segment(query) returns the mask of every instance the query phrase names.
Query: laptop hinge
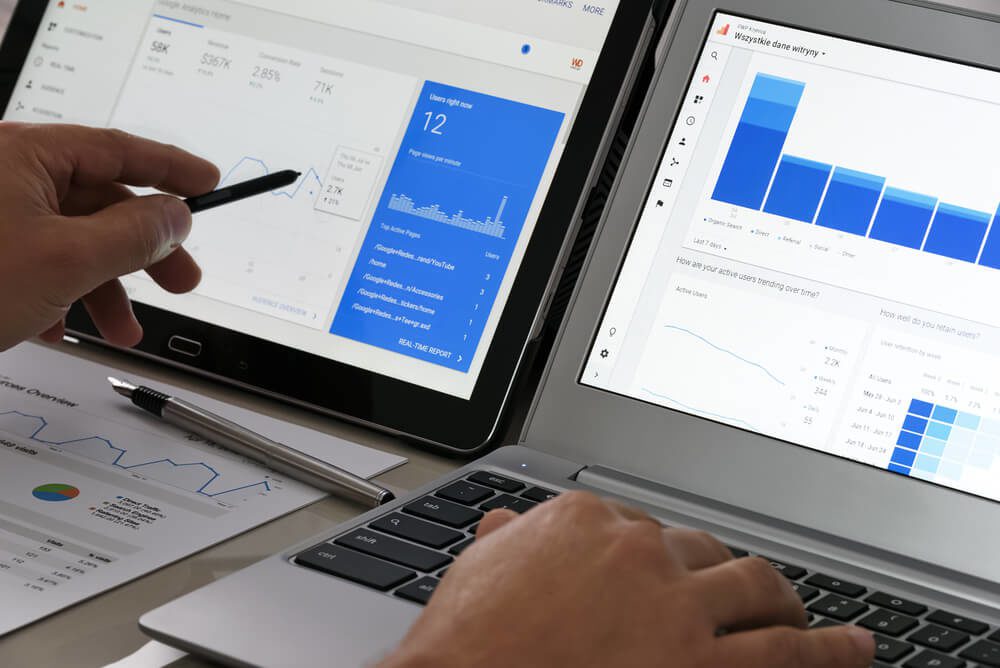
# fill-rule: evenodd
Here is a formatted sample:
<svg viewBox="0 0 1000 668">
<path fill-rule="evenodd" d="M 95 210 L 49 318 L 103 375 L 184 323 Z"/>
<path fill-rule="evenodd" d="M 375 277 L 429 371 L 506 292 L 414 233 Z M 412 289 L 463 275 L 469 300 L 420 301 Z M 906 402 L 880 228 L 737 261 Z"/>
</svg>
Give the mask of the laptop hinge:
<svg viewBox="0 0 1000 668">
<path fill-rule="evenodd" d="M 853 576 L 862 581 L 897 582 L 898 591 L 911 591 L 920 596 L 954 601 L 954 605 L 980 606 L 984 614 L 995 615 L 1000 608 L 1000 584 L 953 571 L 879 548 L 768 517 L 601 466 L 591 466 L 579 471 L 576 482 L 601 493 L 622 497 L 644 507 L 669 526 L 681 526 L 709 531 L 731 546 L 844 577 Z"/>
</svg>

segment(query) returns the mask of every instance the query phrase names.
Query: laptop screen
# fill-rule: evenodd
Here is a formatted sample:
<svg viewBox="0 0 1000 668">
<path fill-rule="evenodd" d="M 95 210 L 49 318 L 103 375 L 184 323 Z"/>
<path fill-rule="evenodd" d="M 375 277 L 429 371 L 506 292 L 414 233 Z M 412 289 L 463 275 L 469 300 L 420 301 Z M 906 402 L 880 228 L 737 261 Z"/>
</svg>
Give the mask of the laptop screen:
<svg viewBox="0 0 1000 668">
<path fill-rule="evenodd" d="M 618 1 L 503 0 L 136 0 L 85 3 L 50 0 L 4 119 L 34 122 L 66 122 L 115 127 L 187 148 L 218 164 L 225 186 L 288 168 L 303 174 L 295 184 L 258 198 L 201 214 L 186 246 L 205 269 L 204 281 L 192 295 L 168 295 L 142 274 L 125 279 L 126 288 L 135 301 L 461 398 L 471 397 L 618 7 Z"/>
<path fill-rule="evenodd" d="M 582 375 L 583 384 L 992 499 L 1000 499 L 1000 165 L 1000 74 L 980 68 L 720 13 L 711 27 Z"/>
</svg>

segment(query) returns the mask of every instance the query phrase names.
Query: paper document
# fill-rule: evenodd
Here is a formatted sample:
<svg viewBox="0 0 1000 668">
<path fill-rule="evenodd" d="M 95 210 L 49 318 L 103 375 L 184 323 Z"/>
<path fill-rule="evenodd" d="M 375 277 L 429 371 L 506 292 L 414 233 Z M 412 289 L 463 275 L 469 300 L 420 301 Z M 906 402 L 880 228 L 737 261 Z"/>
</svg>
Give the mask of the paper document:
<svg viewBox="0 0 1000 668">
<path fill-rule="evenodd" d="M 138 650 L 133 654 L 107 666 L 104 668 L 165 668 L 187 656 L 185 652 L 154 641 L 151 641 Z"/>
<path fill-rule="evenodd" d="M 142 385 L 144 380 L 31 343 L 0 355 L 0 602 L 1 635 L 323 498 L 322 493 L 280 475 L 147 415 L 111 391 L 106 376 L 116 375 Z M 149 386 L 170 392 L 279 441 L 293 445 L 367 478 L 404 463 L 403 459 L 150 381 Z"/>
</svg>

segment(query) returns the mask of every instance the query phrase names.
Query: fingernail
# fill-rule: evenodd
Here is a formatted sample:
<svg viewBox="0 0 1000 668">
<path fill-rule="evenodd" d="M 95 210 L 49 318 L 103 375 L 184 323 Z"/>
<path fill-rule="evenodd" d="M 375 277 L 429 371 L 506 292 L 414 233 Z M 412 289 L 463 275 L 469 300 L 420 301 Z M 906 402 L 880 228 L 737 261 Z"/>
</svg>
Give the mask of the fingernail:
<svg viewBox="0 0 1000 668">
<path fill-rule="evenodd" d="M 867 654 L 873 653 L 875 648 L 874 634 L 862 628 L 852 626 L 847 628 L 847 632 L 858 648 L 860 652 Z"/>
<path fill-rule="evenodd" d="M 181 199 L 173 198 L 164 198 L 164 213 L 169 232 L 169 237 L 166 245 L 169 249 L 173 250 L 180 246 L 187 238 L 191 232 L 192 222 L 190 211 Z"/>
</svg>

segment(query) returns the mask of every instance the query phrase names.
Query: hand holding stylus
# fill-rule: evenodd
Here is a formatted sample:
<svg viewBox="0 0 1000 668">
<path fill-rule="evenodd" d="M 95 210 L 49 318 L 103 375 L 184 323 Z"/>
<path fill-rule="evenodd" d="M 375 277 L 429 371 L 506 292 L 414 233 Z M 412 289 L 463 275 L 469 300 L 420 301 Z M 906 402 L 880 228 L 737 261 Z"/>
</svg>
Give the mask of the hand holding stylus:
<svg viewBox="0 0 1000 668">
<path fill-rule="evenodd" d="M 198 265 L 181 247 L 191 230 L 191 212 L 179 198 L 160 195 L 137 197 L 125 186 L 150 187 L 185 198 L 213 190 L 220 176 L 214 165 L 177 148 L 134 137 L 123 132 L 62 125 L 32 125 L 2 121 L 0 128 L 0 304 L 4 316 L 0 325 L 0 351 L 39 334 L 46 341 L 58 341 L 64 333 L 64 319 L 71 305 L 81 298 L 101 334 L 112 344 L 126 346 L 137 344 L 143 332 L 132 311 L 128 296 L 117 278 L 144 269 L 162 288 L 178 294 L 194 289 L 202 277 Z"/>
</svg>

